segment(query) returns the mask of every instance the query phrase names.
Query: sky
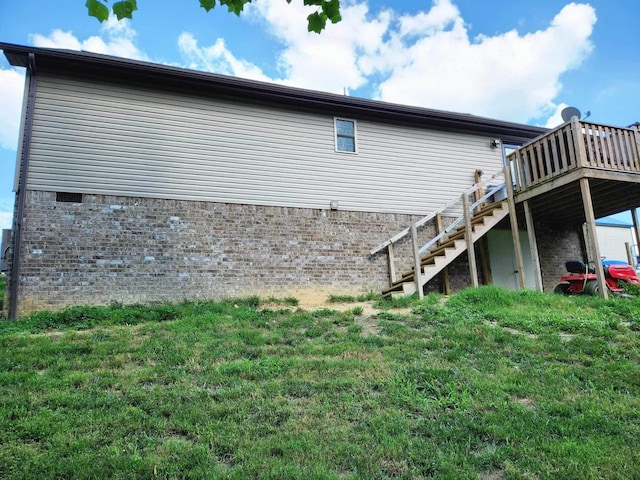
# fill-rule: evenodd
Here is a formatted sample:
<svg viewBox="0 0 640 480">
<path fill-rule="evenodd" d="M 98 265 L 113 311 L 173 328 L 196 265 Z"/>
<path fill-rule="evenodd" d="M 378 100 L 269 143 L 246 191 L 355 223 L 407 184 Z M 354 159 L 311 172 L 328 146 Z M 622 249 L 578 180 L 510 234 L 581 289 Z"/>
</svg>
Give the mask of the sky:
<svg viewBox="0 0 640 480">
<path fill-rule="evenodd" d="M 24 45 L 83 50 L 341 94 L 478 115 L 508 121 L 553 127 L 561 123 L 560 110 L 570 104 L 594 121 L 624 127 L 640 120 L 640 55 L 638 51 L 637 20 L 640 16 L 640 0 L 593 0 L 589 2 L 500 0 L 341 0 L 342 22 L 328 26 L 320 36 L 306 31 L 306 18 L 310 10 L 299 0 L 254 0 L 238 18 L 219 6 L 207 14 L 196 0 L 140 2 L 132 20 L 99 22 L 87 14 L 84 0 L 22 0 L 18 2 L 0 1 L 0 41 Z M 23 69 L 11 67 L 2 55 L 0 59 L 0 228 L 10 228 L 14 197 L 12 192 L 24 81 Z"/>
</svg>

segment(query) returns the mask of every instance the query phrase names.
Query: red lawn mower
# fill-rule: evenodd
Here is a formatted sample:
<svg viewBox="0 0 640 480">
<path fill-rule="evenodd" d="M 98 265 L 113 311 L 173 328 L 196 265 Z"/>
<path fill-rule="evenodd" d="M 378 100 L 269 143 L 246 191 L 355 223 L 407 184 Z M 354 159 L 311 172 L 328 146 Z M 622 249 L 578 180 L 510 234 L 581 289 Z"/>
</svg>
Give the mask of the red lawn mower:
<svg viewBox="0 0 640 480">
<path fill-rule="evenodd" d="M 555 287 L 554 292 L 567 295 L 579 294 L 598 295 L 598 286 L 594 268 L 579 260 L 572 260 L 565 263 L 566 268 L 569 274 L 561 277 L 561 283 Z M 619 295 L 627 296 L 624 287 L 624 283 L 635 284 L 640 284 L 640 280 L 632 266 L 623 261 L 613 260 L 602 260 L 605 277 L 605 282 L 610 292 Z"/>
</svg>

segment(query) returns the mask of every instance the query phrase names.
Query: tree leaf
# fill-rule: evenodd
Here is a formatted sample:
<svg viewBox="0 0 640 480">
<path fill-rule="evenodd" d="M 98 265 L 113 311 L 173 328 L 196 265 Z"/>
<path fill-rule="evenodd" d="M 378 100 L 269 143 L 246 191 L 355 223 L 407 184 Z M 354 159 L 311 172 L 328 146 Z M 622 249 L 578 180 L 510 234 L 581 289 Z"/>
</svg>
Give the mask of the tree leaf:
<svg viewBox="0 0 640 480">
<path fill-rule="evenodd" d="M 323 2 L 322 7 L 323 12 L 331 22 L 335 24 L 341 20 L 340 9 L 340 0 L 329 0 Z"/>
<path fill-rule="evenodd" d="M 87 0 L 85 5 L 87 6 L 89 16 L 91 16 L 95 18 L 102 23 L 104 21 L 108 19 L 109 15 L 109 10 L 104 4 L 97 0 Z"/>
<path fill-rule="evenodd" d="M 115 2 L 113 5 L 113 12 L 116 16 L 118 20 L 122 20 L 123 18 L 127 18 L 131 19 L 133 11 L 137 10 L 136 0 L 122 0 L 124 1 Z"/>
<path fill-rule="evenodd" d="M 239 16 L 243 9 L 245 4 L 251 2 L 251 0 L 220 0 L 220 5 L 226 5 L 229 11 Z"/>
<path fill-rule="evenodd" d="M 211 10 L 215 7 L 216 3 L 216 1 L 214 0 L 200 0 L 200 6 L 206 10 L 207 12 Z"/>
<path fill-rule="evenodd" d="M 325 28 L 327 19 L 326 15 L 320 12 L 314 12 L 307 17 L 308 23 L 308 31 L 310 32 L 321 33 L 324 28 Z"/>
<path fill-rule="evenodd" d="M 331 20 L 332 24 L 341 21 L 340 8 L 340 0 L 303 0 L 304 6 L 314 6 L 319 7 L 318 11 L 311 14 L 307 17 L 308 23 L 308 31 L 311 32 L 321 33 L 326 27 L 327 20 Z M 227 6 L 229 11 L 239 16 L 247 3 L 251 3 L 254 0 L 200 0 L 200 6 L 208 12 L 214 8 L 217 3 Z M 110 11 L 106 4 L 110 0 L 86 0 L 86 5 L 89 16 L 93 16 L 101 22 L 106 21 L 109 17 Z M 137 10 L 137 0 L 121 0 L 114 3 L 112 9 L 114 15 L 120 20 L 124 18 L 132 18 L 133 12 Z M 287 4 L 291 4 L 292 0 L 286 0 Z"/>
</svg>

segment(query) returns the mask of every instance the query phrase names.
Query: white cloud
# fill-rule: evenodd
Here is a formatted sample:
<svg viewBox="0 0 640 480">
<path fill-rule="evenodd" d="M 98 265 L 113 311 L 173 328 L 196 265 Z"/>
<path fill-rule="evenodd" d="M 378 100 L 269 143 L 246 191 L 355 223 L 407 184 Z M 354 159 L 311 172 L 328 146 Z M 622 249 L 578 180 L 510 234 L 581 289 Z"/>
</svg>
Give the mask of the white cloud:
<svg viewBox="0 0 640 480">
<path fill-rule="evenodd" d="M 515 30 L 493 36 L 481 36 L 471 41 L 461 16 L 452 19 L 442 14 L 440 28 L 434 28 L 433 22 L 425 22 L 424 34 L 412 43 L 406 41 L 403 28 L 391 33 L 393 49 L 383 45 L 377 68 L 383 70 L 386 63 L 392 72 L 379 84 L 377 96 L 382 99 L 440 109 L 458 111 L 522 122 L 550 113 L 555 109 L 554 100 L 561 90 L 560 76 L 566 71 L 579 65 L 592 48 L 589 38 L 596 20 L 595 12 L 591 6 L 571 3 L 561 10 L 546 29 L 522 35 Z M 451 3 L 447 0 L 441 0 L 432 10 Z M 413 25 L 410 31 L 415 35 L 419 28 Z"/>
<path fill-rule="evenodd" d="M 481 35 L 471 40 L 461 12 L 452 0 L 434 0 L 428 11 L 400 15 L 391 9 L 372 14 L 366 2 L 344 2 L 342 8 L 343 22 L 330 26 L 320 35 L 307 33 L 304 19 L 310 10 L 300 3 L 288 4 L 279 0 L 263 0 L 253 3 L 247 10 L 247 17 L 260 22 L 283 46 L 278 58 L 279 76 L 270 79 L 279 83 L 339 93 L 348 88 L 369 87 L 377 99 L 393 102 L 470 113 L 514 121 L 524 122 L 552 114 L 557 107 L 555 100 L 561 90 L 561 75 L 581 64 L 593 47 L 589 39 L 596 21 L 595 10 L 588 4 L 570 3 L 564 6 L 545 28 L 535 32 L 522 34 L 513 29 L 491 36 Z M 266 75 L 252 63 L 237 59 L 220 39 L 210 47 L 201 48 L 192 34 L 183 34 L 181 48 L 191 67 L 261 79 Z"/>
<path fill-rule="evenodd" d="M 561 103 L 556 106 L 555 110 L 549 117 L 546 122 L 545 127 L 548 128 L 554 128 L 564 123 L 564 121 L 561 114 L 563 109 L 567 107 L 568 105 L 564 103 Z"/>
<path fill-rule="evenodd" d="M 343 18 L 341 22 L 334 25 L 330 24 L 321 35 L 307 32 L 305 19 L 310 10 L 299 3 L 288 4 L 281 1 L 268 0 L 255 3 L 256 12 L 264 21 L 268 30 L 285 46 L 278 59 L 278 64 L 284 75 L 282 82 L 288 84 L 306 88 L 319 89 L 341 94 L 345 88 L 356 89 L 369 81 L 358 64 L 358 58 L 375 54 L 380 47 L 391 20 L 391 13 L 385 10 L 375 16 L 371 16 L 366 3 L 353 3 L 343 5 L 341 14 Z"/>
<path fill-rule="evenodd" d="M 281 1 L 264 0 L 256 2 L 248 7 L 244 15 L 251 20 L 256 20 L 284 46 L 277 59 L 277 65 L 281 73 L 280 77 L 267 77 L 261 69 L 249 62 L 238 60 L 220 38 L 211 47 L 199 47 L 194 36 L 185 32 L 179 38 L 179 47 L 190 67 L 261 80 L 267 80 L 288 85 L 338 93 L 364 85 L 369 81 L 357 63 L 358 56 L 375 54 L 379 47 L 380 40 L 388 28 L 391 14 L 386 11 L 371 19 L 366 3 L 342 5 L 342 22 L 330 26 L 320 35 L 308 33 L 305 18 L 316 7 L 305 7 L 301 2 L 288 4 Z"/>
<path fill-rule="evenodd" d="M 208 47 L 199 47 L 196 39 L 192 34 L 185 32 L 179 36 L 178 43 L 179 48 L 183 56 L 188 62 L 189 68 L 202 70 L 256 80 L 265 81 L 273 81 L 263 73 L 260 68 L 246 61 L 241 60 L 234 56 L 226 46 L 224 40 L 220 38 L 212 45 Z"/>
<path fill-rule="evenodd" d="M 16 150 L 19 132 L 19 127 L 21 115 L 23 93 L 24 81 L 24 74 L 23 69 L 0 69 L 0 112 L 3 112 L 0 116 L 0 147 L 9 150 Z"/>
<path fill-rule="evenodd" d="M 128 20 L 119 21 L 111 17 L 102 25 L 100 36 L 93 36 L 81 41 L 73 33 L 55 29 L 47 36 L 40 34 L 33 34 L 29 35 L 30 42 L 37 47 L 83 50 L 91 52 L 141 60 L 148 60 L 148 56 L 135 45 L 136 32 L 131 26 Z"/>
</svg>

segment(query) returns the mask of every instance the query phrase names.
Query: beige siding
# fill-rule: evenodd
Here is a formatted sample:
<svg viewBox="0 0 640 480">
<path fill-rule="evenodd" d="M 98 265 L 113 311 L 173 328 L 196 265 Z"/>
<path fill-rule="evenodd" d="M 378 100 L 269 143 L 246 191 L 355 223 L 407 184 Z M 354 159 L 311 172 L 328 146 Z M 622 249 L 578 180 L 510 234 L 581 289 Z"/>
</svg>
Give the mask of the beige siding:
<svg viewBox="0 0 640 480">
<path fill-rule="evenodd" d="M 488 174 L 497 171 L 501 164 L 500 151 L 489 147 L 489 138 L 389 125 L 357 119 L 358 154 L 338 153 L 334 150 L 333 114 L 313 114 L 166 92 L 41 75 L 39 79 L 28 187 L 35 190 L 63 191 L 293 207 L 328 208 L 331 200 L 339 200 L 341 210 L 426 214 L 446 203 L 472 184 L 474 169 L 479 168 Z"/>
</svg>

